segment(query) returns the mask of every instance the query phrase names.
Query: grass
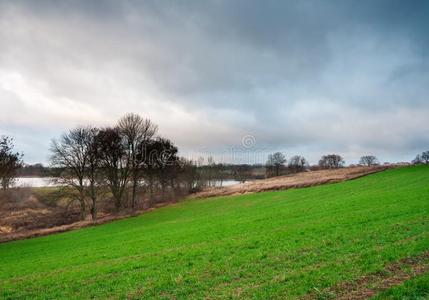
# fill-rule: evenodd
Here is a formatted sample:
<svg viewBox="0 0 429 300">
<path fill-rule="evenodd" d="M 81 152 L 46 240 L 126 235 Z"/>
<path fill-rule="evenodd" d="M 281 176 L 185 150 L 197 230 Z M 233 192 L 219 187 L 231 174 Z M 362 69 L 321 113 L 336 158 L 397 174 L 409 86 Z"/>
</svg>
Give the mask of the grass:
<svg viewBox="0 0 429 300">
<path fill-rule="evenodd" d="M 429 273 L 425 273 L 425 274 L 409 280 L 400 285 L 383 292 L 376 296 L 371 299 L 375 300 L 387 299 L 396 300 L 420 300 L 429 299 Z"/>
<path fill-rule="evenodd" d="M 33 239 L 0 244 L 0 298 L 11 299 L 109 298 L 212 299 L 248 298 L 265 299 L 269 298 L 288 299 L 323 290 L 340 282 L 353 280 L 365 274 L 383 270 L 384 265 L 408 256 L 414 256 L 429 250 L 429 166 L 418 166 L 390 170 L 347 182 L 309 188 L 197 200 L 189 200 L 136 217 L 90 228 Z"/>
</svg>

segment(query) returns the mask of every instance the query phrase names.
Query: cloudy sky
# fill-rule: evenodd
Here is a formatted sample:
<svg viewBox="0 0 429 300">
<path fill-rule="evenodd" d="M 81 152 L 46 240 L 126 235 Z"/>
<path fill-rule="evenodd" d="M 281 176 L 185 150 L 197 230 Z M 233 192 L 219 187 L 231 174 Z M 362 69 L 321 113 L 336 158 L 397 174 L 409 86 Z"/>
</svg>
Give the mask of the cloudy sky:
<svg viewBox="0 0 429 300">
<path fill-rule="evenodd" d="M 288 155 L 303 154 L 313 163 L 323 154 L 333 152 L 342 154 L 348 163 L 353 163 L 363 154 L 375 154 L 383 161 L 411 160 L 418 152 L 429 149 L 429 1 L 368 0 L 364 1 L 251 1 L 247 0 L 191 1 L 0 1 L 0 134 L 14 136 L 17 150 L 24 150 L 26 162 L 47 162 L 50 139 L 75 126 L 89 124 L 100 126 L 112 124 L 125 112 L 136 112 L 158 124 L 161 134 L 172 139 L 186 156 L 209 152 L 224 158 L 224 153 L 253 151 L 259 154 L 251 159 L 264 161 L 266 152 L 281 150 Z"/>
</svg>

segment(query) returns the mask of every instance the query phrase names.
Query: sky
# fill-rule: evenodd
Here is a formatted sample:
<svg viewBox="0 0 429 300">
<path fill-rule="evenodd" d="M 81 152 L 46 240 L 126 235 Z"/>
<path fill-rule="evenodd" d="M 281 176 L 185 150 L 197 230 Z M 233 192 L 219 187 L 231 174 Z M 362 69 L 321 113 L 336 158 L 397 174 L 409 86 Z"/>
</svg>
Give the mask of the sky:
<svg viewBox="0 0 429 300">
<path fill-rule="evenodd" d="M 179 148 L 181 154 L 189 158 L 211 155 L 220 162 L 264 162 L 268 153 L 281 150 L 288 157 L 297 154 L 303 155 L 312 163 L 316 163 L 322 154 L 339 153 L 350 163 L 356 163 L 361 155 L 376 155 L 380 161 L 409 161 L 429 147 L 429 1 L 364 0 L 288 1 L 217 0 L 213 1 L 96 1 L 10 1 L 0 0 L 0 135 L 13 136 L 18 151 L 24 152 L 24 161 L 48 163 L 50 141 L 75 126 L 91 124 L 97 126 L 113 125 L 124 113 L 134 112 L 158 124 L 161 135 L 171 139 Z"/>
</svg>

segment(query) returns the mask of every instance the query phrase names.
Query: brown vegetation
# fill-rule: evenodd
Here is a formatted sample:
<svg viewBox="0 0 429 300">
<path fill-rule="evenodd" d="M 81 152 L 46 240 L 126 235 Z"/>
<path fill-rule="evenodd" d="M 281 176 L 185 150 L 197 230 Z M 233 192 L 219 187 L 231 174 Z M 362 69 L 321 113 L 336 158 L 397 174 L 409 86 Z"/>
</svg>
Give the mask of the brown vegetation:
<svg viewBox="0 0 429 300">
<path fill-rule="evenodd" d="M 210 188 L 196 194 L 195 197 L 200 198 L 219 196 L 224 196 L 237 194 L 250 193 L 274 190 L 278 190 L 312 186 L 343 181 L 360 177 L 369 174 L 385 170 L 387 166 L 374 166 L 372 167 L 355 167 L 310 171 L 289 175 L 275 177 L 263 180 L 250 181 L 246 183 L 220 188 Z"/>
<path fill-rule="evenodd" d="M 148 195 L 142 193 L 138 193 L 140 206 L 134 211 L 130 209 L 116 212 L 111 199 L 111 195 L 105 195 L 104 199 L 99 199 L 97 215 L 97 219 L 95 222 L 89 214 L 85 220 L 81 220 L 80 209 L 79 203 L 71 199 L 57 198 L 59 188 L 16 188 L 0 193 L 0 243 L 8 241 L 27 238 L 61 232 L 88 226 L 100 224 L 127 217 L 139 214 L 150 209 L 166 205 L 172 203 L 185 196 L 176 192 L 176 199 L 170 190 L 166 198 L 170 201 L 163 200 L 162 195 L 158 192 L 152 196 L 152 202 L 155 198 L 155 201 L 152 208 L 147 204 L 150 200 Z"/>
<path fill-rule="evenodd" d="M 80 220 L 78 211 L 74 215 L 74 222 L 65 223 L 64 213 L 57 217 L 54 212 L 49 210 L 39 210 L 33 211 L 33 213 L 30 217 L 31 223 L 35 224 L 39 223 L 39 229 L 30 229 L 31 227 L 22 228 L 16 231 L 12 227 L 7 225 L 5 226 L 0 225 L 0 243 L 16 240 L 26 239 L 35 237 L 64 232 L 81 228 L 103 224 L 113 221 L 139 215 L 143 213 L 172 203 L 165 202 L 158 204 L 151 208 L 133 211 L 123 212 L 119 214 L 117 213 L 99 213 L 96 221 L 92 221 L 88 216 L 86 220 Z M 28 210 L 24 210 L 18 215 L 12 216 L 8 220 L 16 225 L 21 220 L 29 218 Z M 53 224 L 57 221 L 65 224 L 46 226 L 46 224 Z"/>
</svg>

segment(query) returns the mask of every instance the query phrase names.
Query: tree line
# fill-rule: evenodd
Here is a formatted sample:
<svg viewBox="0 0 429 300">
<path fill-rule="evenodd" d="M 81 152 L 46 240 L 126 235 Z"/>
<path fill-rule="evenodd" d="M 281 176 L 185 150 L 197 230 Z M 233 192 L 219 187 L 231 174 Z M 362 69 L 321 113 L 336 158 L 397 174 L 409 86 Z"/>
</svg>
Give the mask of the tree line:
<svg viewBox="0 0 429 300">
<path fill-rule="evenodd" d="M 294 155 L 288 161 L 282 152 L 277 152 L 269 155 L 266 163 L 266 167 L 267 177 L 276 176 L 286 173 L 295 173 L 304 171 L 308 169 L 333 169 L 340 168 L 345 166 L 345 161 L 341 155 L 337 154 L 331 154 L 323 155 L 320 159 L 317 166 L 310 166 L 307 160 L 303 156 L 299 155 Z M 371 155 L 367 155 L 361 157 L 359 161 L 359 165 L 366 166 L 374 166 L 380 164 L 376 156 Z"/>
<path fill-rule="evenodd" d="M 277 152 L 269 155 L 265 165 L 251 165 L 217 164 L 210 156 L 205 165 L 203 157 L 193 161 L 178 156 L 178 149 L 171 140 L 158 135 L 158 126 L 151 121 L 133 113 L 129 113 L 120 118 L 115 125 L 99 128 L 92 126 L 79 126 L 64 133 L 60 138 L 51 140 L 49 167 L 44 167 L 40 164 L 24 166 L 22 153 L 14 151 L 13 139 L 6 136 L 0 137 L 0 183 L 3 191 L 13 185 L 15 177 L 21 173 L 50 175 L 58 186 L 58 196 L 79 203 L 81 219 L 85 219 L 89 212 L 93 220 L 97 219 L 97 204 L 100 199 L 109 199 L 115 211 L 132 210 L 154 206 L 159 201 L 183 196 L 188 193 L 197 191 L 205 187 L 218 186 L 225 180 L 231 179 L 241 182 L 249 180 L 300 172 L 310 169 L 331 169 L 344 167 L 346 161 L 338 154 L 323 155 L 316 166 L 310 166 L 307 160 L 301 155 L 295 155 L 287 159 L 283 153 Z M 377 157 L 370 155 L 360 157 L 359 165 L 372 166 L 379 164 Z M 424 151 L 413 160 L 413 164 L 429 164 L 429 151 Z M 257 170 L 265 169 L 264 174 Z"/>
<path fill-rule="evenodd" d="M 162 201 L 167 191 L 175 193 L 182 187 L 186 187 L 185 180 L 193 164 L 178 156 L 178 149 L 170 140 L 158 135 L 158 127 L 150 120 L 133 113 L 121 117 L 115 126 L 100 128 L 89 126 L 75 128 L 65 133 L 58 139 L 54 139 L 51 144 L 50 166 L 58 171 L 54 180 L 62 190 L 65 196 L 77 201 L 80 206 L 81 219 L 85 218 L 89 210 L 94 221 L 97 217 L 97 203 L 100 197 L 110 195 L 116 211 L 127 209 L 136 210 L 140 204 L 138 195 L 142 192 L 148 195 L 149 200 L 148 207 L 153 206 L 153 202 L 155 190 L 160 191 Z"/>
<path fill-rule="evenodd" d="M 425 151 L 420 154 L 418 154 L 412 162 L 414 164 L 429 164 L 429 150 L 427 151 Z"/>
</svg>

